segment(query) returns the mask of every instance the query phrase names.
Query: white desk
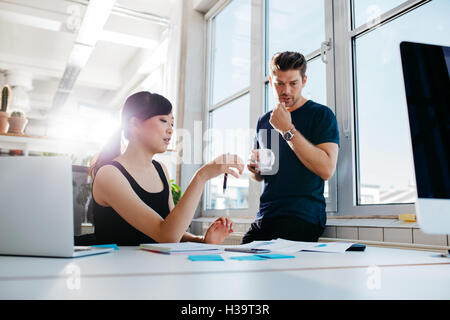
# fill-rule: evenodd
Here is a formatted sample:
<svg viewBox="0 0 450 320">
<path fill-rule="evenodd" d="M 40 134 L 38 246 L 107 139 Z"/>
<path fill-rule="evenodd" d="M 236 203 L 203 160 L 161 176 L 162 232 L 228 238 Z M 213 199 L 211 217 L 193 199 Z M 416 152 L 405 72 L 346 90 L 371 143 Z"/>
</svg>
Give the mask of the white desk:
<svg viewBox="0 0 450 320">
<path fill-rule="evenodd" d="M 247 299 L 282 299 L 286 300 L 295 299 L 450 299 L 450 258 L 441 257 L 439 253 L 432 252 L 368 247 L 365 252 L 328 253 L 302 252 L 295 254 L 296 258 L 288 259 L 257 261 L 245 261 L 229 260 L 230 256 L 244 254 L 227 252 L 222 254 L 226 261 L 189 261 L 186 255 L 165 255 L 143 251 L 136 247 L 120 247 L 120 250 L 105 254 L 72 259 L 0 256 L 0 299 L 184 299 L 191 300 L 230 299 L 234 300 Z"/>
</svg>

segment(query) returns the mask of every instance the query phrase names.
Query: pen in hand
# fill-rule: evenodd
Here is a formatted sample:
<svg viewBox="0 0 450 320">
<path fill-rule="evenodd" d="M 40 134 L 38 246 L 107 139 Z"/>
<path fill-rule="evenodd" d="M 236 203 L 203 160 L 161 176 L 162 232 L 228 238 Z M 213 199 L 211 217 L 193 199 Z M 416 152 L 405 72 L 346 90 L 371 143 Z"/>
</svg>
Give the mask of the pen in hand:
<svg viewBox="0 0 450 320">
<path fill-rule="evenodd" d="M 227 181 L 228 173 L 226 173 L 224 174 L 223 187 L 223 192 L 224 194 L 227 186 Z"/>
</svg>

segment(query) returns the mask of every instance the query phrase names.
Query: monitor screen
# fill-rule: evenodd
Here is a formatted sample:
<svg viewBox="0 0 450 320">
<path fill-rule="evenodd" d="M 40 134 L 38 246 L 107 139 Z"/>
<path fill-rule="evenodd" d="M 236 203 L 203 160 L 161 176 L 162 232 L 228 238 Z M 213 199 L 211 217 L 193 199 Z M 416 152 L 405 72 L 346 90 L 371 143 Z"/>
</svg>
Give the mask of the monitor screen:
<svg viewBox="0 0 450 320">
<path fill-rule="evenodd" d="M 415 171 L 418 197 L 423 198 L 450 199 L 450 82 L 449 78 L 450 72 L 450 47 L 406 42 L 402 42 L 400 46 L 401 50 L 402 63 L 405 86 Z"/>
</svg>

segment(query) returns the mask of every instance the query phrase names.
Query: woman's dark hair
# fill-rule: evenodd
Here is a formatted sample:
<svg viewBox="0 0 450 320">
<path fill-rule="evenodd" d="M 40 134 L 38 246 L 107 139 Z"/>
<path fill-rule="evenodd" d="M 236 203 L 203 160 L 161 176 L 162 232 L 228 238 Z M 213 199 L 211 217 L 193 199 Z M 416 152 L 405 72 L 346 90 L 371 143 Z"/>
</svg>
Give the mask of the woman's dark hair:
<svg viewBox="0 0 450 320">
<path fill-rule="evenodd" d="M 307 64 L 305 57 L 301 53 L 295 52 L 285 51 L 287 52 L 283 52 L 274 54 L 270 62 L 269 66 L 271 74 L 275 74 L 277 70 L 278 71 L 299 70 L 302 77 L 303 78 L 306 72 Z"/>
<path fill-rule="evenodd" d="M 130 119 L 134 117 L 143 121 L 158 115 L 166 115 L 170 114 L 172 110 L 172 106 L 169 100 L 159 94 L 142 91 L 133 94 L 127 98 L 121 112 L 121 128 L 114 134 L 103 148 L 97 158 L 93 160 L 90 169 L 91 176 L 94 177 L 98 170 L 106 163 L 112 160 L 121 154 L 121 134 L 123 129 L 125 138 L 130 139 L 129 130 Z"/>
</svg>

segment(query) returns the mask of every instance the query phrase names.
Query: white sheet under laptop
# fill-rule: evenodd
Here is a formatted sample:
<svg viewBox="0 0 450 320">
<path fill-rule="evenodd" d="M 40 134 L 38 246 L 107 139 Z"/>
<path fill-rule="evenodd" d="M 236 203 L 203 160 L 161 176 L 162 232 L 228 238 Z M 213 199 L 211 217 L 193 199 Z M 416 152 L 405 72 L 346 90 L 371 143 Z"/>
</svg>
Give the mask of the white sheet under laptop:
<svg viewBox="0 0 450 320">
<path fill-rule="evenodd" d="M 74 226 L 72 174 L 72 167 L 71 160 L 66 157 L 0 157 L 0 254 L 9 255 L 43 256 L 62 257 L 75 257 L 110 252 L 111 248 L 74 247 Z"/>
</svg>

